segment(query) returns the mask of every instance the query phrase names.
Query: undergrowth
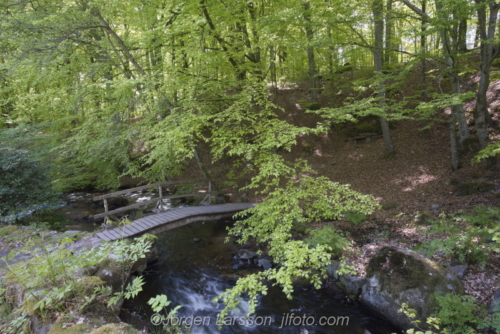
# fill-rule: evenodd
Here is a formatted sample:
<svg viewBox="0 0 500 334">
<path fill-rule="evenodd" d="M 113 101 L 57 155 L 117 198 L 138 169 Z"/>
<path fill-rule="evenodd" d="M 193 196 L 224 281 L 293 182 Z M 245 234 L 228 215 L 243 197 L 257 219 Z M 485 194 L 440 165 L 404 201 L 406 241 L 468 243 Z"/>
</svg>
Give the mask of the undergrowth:
<svg viewBox="0 0 500 334">
<path fill-rule="evenodd" d="M 136 277 L 129 283 L 134 263 L 145 257 L 152 245 L 152 235 L 143 236 L 133 242 L 126 240 L 121 240 L 111 243 L 107 243 L 97 248 L 70 251 L 67 246 L 75 240 L 71 238 L 60 239 L 55 242 L 47 242 L 45 234 L 31 238 L 21 250 L 13 251 L 7 256 L 2 258 L 4 264 L 5 275 L 2 279 L 2 284 L 0 304 L 9 308 L 13 307 L 8 317 L 3 319 L 3 324 L 0 324 L 0 333 L 27 333 L 29 325 L 29 320 L 33 317 L 49 322 L 55 319 L 57 314 L 71 314 L 75 316 L 83 313 L 99 303 L 106 304 L 110 308 L 124 298 L 131 298 L 141 291 L 143 282 L 141 277 Z M 99 266 L 104 266 L 111 260 L 120 267 L 121 283 L 117 291 L 113 291 L 99 276 L 92 276 Z M 30 259 L 13 264 L 15 256 L 23 253 L 33 255 Z"/>
<path fill-rule="evenodd" d="M 460 212 L 448 218 L 443 212 L 437 220 L 431 220 L 429 225 L 421 230 L 422 234 L 434 237 L 432 240 L 426 241 L 415 249 L 423 254 L 430 257 L 437 253 L 447 258 L 453 259 L 471 265 L 478 264 L 484 267 L 491 251 L 498 249 L 493 242 L 499 240 L 500 232 L 500 208 L 490 208 L 479 206 L 470 213 L 466 213 Z"/>
</svg>

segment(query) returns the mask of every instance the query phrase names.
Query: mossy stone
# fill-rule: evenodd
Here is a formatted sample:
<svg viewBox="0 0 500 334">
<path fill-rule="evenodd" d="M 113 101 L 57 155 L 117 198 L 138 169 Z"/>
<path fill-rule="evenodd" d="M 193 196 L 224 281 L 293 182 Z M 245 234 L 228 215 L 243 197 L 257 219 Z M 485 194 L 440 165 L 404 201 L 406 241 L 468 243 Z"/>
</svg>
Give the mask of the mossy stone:
<svg viewBox="0 0 500 334">
<path fill-rule="evenodd" d="M 496 187 L 492 184 L 488 183 L 481 183 L 479 184 L 478 185 L 478 191 L 481 192 L 487 192 L 492 190 Z"/>
<path fill-rule="evenodd" d="M 457 185 L 458 195 L 461 196 L 473 195 L 479 192 L 487 192 L 493 190 L 495 186 L 493 184 L 482 182 L 484 183 L 463 182 L 465 183 L 460 183 Z"/>
<path fill-rule="evenodd" d="M 472 174 L 472 178 L 477 179 L 483 177 L 483 173 L 479 172 L 475 172 L 473 173 Z"/>
<path fill-rule="evenodd" d="M 420 213 L 416 215 L 414 220 L 413 222 L 417 225 L 428 225 L 431 221 L 432 217 L 430 214 L 426 213 Z"/>
<path fill-rule="evenodd" d="M 472 195 L 478 192 L 477 183 L 459 183 L 457 186 L 459 196 L 465 196 Z"/>
<path fill-rule="evenodd" d="M 124 323 L 121 323 L 117 324 L 107 324 L 91 332 L 91 334 L 139 334 L 142 332 L 138 330 L 137 330 L 130 325 Z"/>
<path fill-rule="evenodd" d="M 371 260 L 366 270 L 367 277 L 372 277 L 377 270 L 381 270 L 389 274 L 381 276 L 381 288 L 392 293 L 398 293 L 404 290 L 415 288 L 422 284 L 422 282 L 427 279 L 428 273 L 424 264 L 405 254 L 392 248 L 387 247 L 371 259 Z"/>
<path fill-rule="evenodd" d="M 62 322 L 63 323 L 56 322 L 51 328 L 48 334 L 78 334 L 89 333 L 93 328 L 88 324 L 84 323 L 80 324 L 68 325 Z"/>
<path fill-rule="evenodd" d="M 385 210 L 390 210 L 398 207 L 398 203 L 396 202 L 385 202 L 387 203 L 382 203 L 382 209 Z"/>
<path fill-rule="evenodd" d="M 442 295 L 449 293 L 464 294 L 464 289 L 460 280 L 441 265 L 413 251 L 405 249 L 396 249 L 392 247 L 383 247 L 370 261 L 366 270 L 366 276 L 368 283 L 364 285 L 360 298 L 360 302 L 369 308 L 387 319 L 397 326 L 406 329 L 411 328 L 412 324 L 408 317 L 398 312 L 403 302 L 416 311 L 416 317 L 425 327 L 425 321 L 435 310 L 435 301 L 433 297 L 435 294 Z"/>
<path fill-rule="evenodd" d="M 0 229 L 0 235 L 1 237 L 9 235 L 19 230 L 19 227 L 15 225 L 7 225 L 9 226 L 5 226 L 1 228 Z"/>
</svg>

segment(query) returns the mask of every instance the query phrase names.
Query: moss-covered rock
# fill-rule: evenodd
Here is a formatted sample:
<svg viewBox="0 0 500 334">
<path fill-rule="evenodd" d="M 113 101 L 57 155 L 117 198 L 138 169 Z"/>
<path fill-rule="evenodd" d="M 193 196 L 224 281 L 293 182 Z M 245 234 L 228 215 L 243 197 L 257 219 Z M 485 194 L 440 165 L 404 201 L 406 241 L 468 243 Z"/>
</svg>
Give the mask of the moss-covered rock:
<svg viewBox="0 0 500 334">
<path fill-rule="evenodd" d="M 332 260 L 330 265 L 327 268 L 327 275 L 335 281 L 335 283 L 349 299 L 357 301 L 362 291 L 363 286 L 367 283 L 366 279 L 361 277 L 356 276 L 347 274 L 343 275 L 339 275 L 338 272 L 340 268 L 340 261 Z"/>
<path fill-rule="evenodd" d="M 422 225 L 426 226 L 427 225 L 431 222 L 432 218 L 433 217 L 429 214 L 425 213 L 420 213 L 416 215 L 413 221 L 416 225 Z"/>
<path fill-rule="evenodd" d="M 442 295 L 451 292 L 463 294 L 464 290 L 462 283 L 456 276 L 439 264 L 413 251 L 388 247 L 383 247 L 370 261 L 367 268 L 367 283 L 364 285 L 359 299 L 361 303 L 399 327 L 406 329 L 412 326 L 409 318 L 398 311 L 404 303 L 416 311 L 417 319 L 424 324 L 426 319 L 434 312 L 434 301 L 432 297 L 435 293 Z"/>
<path fill-rule="evenodd" d="M 458 183 L 457 186 L 458 195 L 460 196 L 464 196 L 471 195 L 481 192 L 487 192 L 493 190 L 495 186 L 493 184 L 482 182 L 484 183 L 465 182 L 463 183 Z"/>
<path fill-rule="evenodd" d="M 6 225 L 8 226 L 1 227 L 0 230 L 0 237 L 3 237 L 11 234 L 18 231 L 19 229 L 19 227 L 15 225 Z"/>
<path fill-rule="evenodd" d="M 118 323 L 120 324 L 108 324 L 101 327 L 91 332 L 91 334 L 141 334 L 141 331 L 137 330 L 130 325 L 122 323 Z"/>
<path fill-rule="evenodd" d="M 385 202 L 387 203 L 382 203 L 382 209 L 385 210 L 390 210 L 398 207 L 398 203 L 394 202 Z"/>
</svg>

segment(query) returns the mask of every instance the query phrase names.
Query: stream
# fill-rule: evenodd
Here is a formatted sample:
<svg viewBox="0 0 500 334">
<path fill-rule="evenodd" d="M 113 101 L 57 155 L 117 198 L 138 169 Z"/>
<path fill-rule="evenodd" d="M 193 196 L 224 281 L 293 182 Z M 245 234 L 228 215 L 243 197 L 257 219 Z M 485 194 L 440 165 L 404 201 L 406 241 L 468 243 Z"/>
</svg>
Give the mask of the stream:
<svg viewBox="0 0 500 334">
<path fill-rule="evenodd" d="M 256 313 L 247 321 L 244 316 L 249 307 L 245 301 L 240 303 L 237 311 L 231 318 L 217 319 L 217 313 L 223 309 L 222 303 L 212 304 L 214 298 L 232 286 L 236 278 L 261 269 L 254 266 L 244 269 L 235 269 L 234 255 L 243 247 L 231 239 L 228 243 L 223 242 L 227 235 L 226 227 L 233 223 L 226 220 L 216 222 L 196 223 L 166 232 L 158 236 L 157 245 L 159 252 L 159 260 L 148 269 L 142 293 L 131 302 L 127 302 L 125 306 L 132 314 L 140 314 L 145 322 L 151 318 L 152 312 L 147 304 L 149 299 L 159 294 L 165 294 L 172 303 L 171 306 L 182 305 L 172 322 L 183 322 L 191 333 L 294 333 L 383 334 L 396 333 L 397 329 L 370 314 L 358 305 L 350 304 L 331 297 L 326 289 L 317 290 L 307 287 L 295 289 L 293 300 L 288 300 L 283 292 L 277 287 L 271 287 L 266 295 L 260 298 Z M 218 329 L 216 324 L 230 324 Z"/>
<path fill-rule="evenodd" d="M 222 303 L 213 303 L 214 298 L 235 284 L 237 278 L 261 270 L 255 265 L 244 266 L 234 261 L 234 257 L 242 247 L 254 251 L 252 245 L 239 245 L 233 237 L 226 243 L 227 229 L 233 223 L 230 219 L 211 222 L 193 223 L 158 235 L 157 244 L 159 256 L 158 260 L 148 267 L 142 292 L 135 299 L 125 302 L 120 318 L 140 328 L 149 327 L 153 333 L 168 333 L 160 331 L 162 326 L 152 326 L 151 319 L 153 312 L 147 303 L 151 298 L 164 293 L 172 303 L 169 307 L 181 306 L 172 322 L 183 323 L 186 333 L 200 334 L 211 333 L 279 333 L 316 334 L 325 333 L 348 334 L 388 334 L 398 332 L 397 328 L 374 316 L 360 306 L 335 297 L 333 292 L 326 287 L 318 290 L 308 287 L 296 287 L 292 300 L 288 300 L 280 288 L 270 286 L 267 295 L 259 297 L 259 303 L 255 314 L 246 320 L 248 305 L 244 299 L 238 306 L 238 311 L 227 318 L 218 319 L 217 314 L 224 308 Z M 92 202 L 93 193 L 72 193 L 64 195 L 68 204 L 56 211 L 59 216 L 64 216 L 67 222 L 65 230 L 91 231 L 97 228 L 96 224 L 90 222 L 84 217 L 102 212 L 102 207 Z M 130 203 L 149 199 L 151 195 L 136 193 L 126 195 Z M 164 203 L 166 208 L 170 207 L 171 203 Z"/>
</svg>

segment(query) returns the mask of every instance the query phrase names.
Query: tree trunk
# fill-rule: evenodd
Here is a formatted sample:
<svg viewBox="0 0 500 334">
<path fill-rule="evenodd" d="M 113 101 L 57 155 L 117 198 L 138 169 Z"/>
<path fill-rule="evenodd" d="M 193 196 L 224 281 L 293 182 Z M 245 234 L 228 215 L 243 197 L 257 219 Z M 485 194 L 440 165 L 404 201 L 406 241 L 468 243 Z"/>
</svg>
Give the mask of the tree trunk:
<svg viewBox="0 0 500 334">
<path fill-rule="evenodd" d="M 276 99 L 277 97 L 278 90 L 277 83 L 276 60 L 276 50 L 275 48 L 272 44 L 269 49 L 270 65 L 270 77 L 272 85 L 272 90 L 273 98 Z"/>
<path fill-rule="evenodd" d="M 489 116 L 487 100 L 487 92 L 490 82 L 491 63 L 494 57 L 493 41 L 495 37 L 496 24 L 499 8 L 499 4 L 490 1 L 489 4 L 490 10 L 490 14 L 488 22 L 486 22 L 486 10 L 485 6 L 478 6 L 477 12 L 478 14 L 478 27 L 480 38 L 480 47 L 481 61 L 479 85 L 476 96 L 476 104 L 475 121 L 478 139 L 479 139 L 481 149 L 484 149 L 489 143 L 489 136 L 487 126 L 487 120 Z M 483 0 L 476 0 L 476 4 L 480 5 L 485 2 Z"/>
<path fill-rule="evenodd" d="M 420 99 L 423 103 L 427 101 L 427 74 L 426 76 L 427 71 L 426 67 L 427 63 L 426 58 L 427 49 L 426 26 L 426 21 L 422 16 L 421 23 L 420 51 L 422 55 L 421 66 L 421 90 Z M 430 137 L 430 132 L 427 127 L 428 123 L 425 118 L 421 123 L 422 127 L 425 127 L 424 134 L 426 137 Z M 426 13 L 427 7 L 427 0 L 423 0 L 421 9 L 423 13 Z"/>
<path fill-rule="evenodd" d="M 463 144 L 466 139 L 470 138 L 470 135 L 467 124 L 467 121 L 465 117 L 465 112 L 463 108 L 463 104 L 452 107 L 457 122 L 459 127 L 460 143 L 461 148 L 464 148 Z M 458 80 L 458 75 L 454 69 L 450 76 L 452 88 L 452 94 L 461 94 L 461 89 L 460 84 Z"/>
<path fill-rule="evenodd" d="M 449 125 L 450 143 L 450 150 L 453 170 L 457 170 L 459 167 L 459 157 L 457 144 L 456 131 L 455 129 L 456 125 L 455 119 L 455 115 L 453 112 L 450 117 Z"/>
<path fill-rule="evenodd" d="M 393 40 L 395 36 L 394 21 L 392 14 L 392 10 L 393 0 L 388 0 L 386 7 L 386 18 L 385 22 L 386 26 L 385 33 L 385 43 L 384 62 L 387 64 L 393 64 L 398 62 L 398 58 L 396 50 L 397 44 Z"/>
<path fill-rule="evenodd" d="M 459 24 L 458 31 L 458 51 L 461 52 L 467 52 L 467 19 L 465 18 L 461 19 Z"/>
<path fill-rule="evenodd" d="M 451 83 L 452 94 L 461 94 L 461 88 L 458 79 L 458 75 L 456 55 L 458 45 L 450 41 L 448 29 L 441 29 L 440 34 L 447 65 L 448 69 L 448 73 Z M 465 140 L 469 138 L 470 136 L 462 104 L 457 106 L 453 106 L 453 111 L 452 112 L 455 116 L 452 122 L 458 121 L 461 147 Z M 441 0 L 436 0 L 435 2 L 438 15 L 441 16 L 440 11 L 442 7 Z M 458 37 L 458 31 L 454 31 L 453 35 Z M 442 16 L 441 19 L 445 19 Z"/>
<path fill-rule="evenodd" d="M 316 68 L 314 54 L 314 48 L 312 47 L 313 37 L 313 33 L 311 17 L 311 10 L 309 1 L 304 1 L 302 4 L 304 10 L 303 17 L 306 22 L 305 27 L 306 35 L 308 43 L 307 52 L 308 59 L 309 85 L 311 97 L 311 102 L 314 108 L 318 108 L 318 90 Z"/>
<path fill-rule="evenodd" d="M 374 50 L 373 48 L 375 70 L 377 73 L 381 73 L 383 69 L 383 32 L 384 28 L 383 7 L 383 0 L 374 0 L 373 3 L 374 25 L 375 41 Z M 390 134 L 388 123 L 386 117 L 381 117 L 380 119 L 387 156 L 392 156 L 395 152 Z M 387 107 L 385 99 L 385 85 L 382 81 L 377 84 L 377 94 L 381 108 L 386 112 L 387 111 Z"/>
</svg>

